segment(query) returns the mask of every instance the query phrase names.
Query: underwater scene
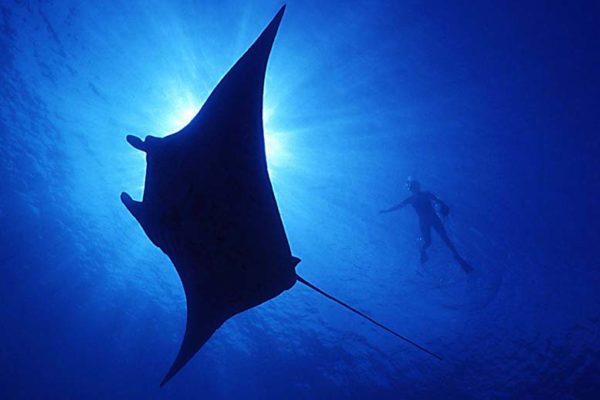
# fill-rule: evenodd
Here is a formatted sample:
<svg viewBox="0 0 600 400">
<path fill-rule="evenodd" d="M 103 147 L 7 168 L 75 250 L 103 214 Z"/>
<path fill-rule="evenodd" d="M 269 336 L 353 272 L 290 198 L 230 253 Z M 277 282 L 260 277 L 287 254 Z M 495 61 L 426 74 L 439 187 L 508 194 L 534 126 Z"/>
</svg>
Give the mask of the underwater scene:
<svg viewBox="0 0 600 400">
<path fill-rule="evenodd" d="M 0 8 L 0 399 L 600 399 L 600 2 L 337 1 L 131 0 L 2 0 Z"/>
</svg>

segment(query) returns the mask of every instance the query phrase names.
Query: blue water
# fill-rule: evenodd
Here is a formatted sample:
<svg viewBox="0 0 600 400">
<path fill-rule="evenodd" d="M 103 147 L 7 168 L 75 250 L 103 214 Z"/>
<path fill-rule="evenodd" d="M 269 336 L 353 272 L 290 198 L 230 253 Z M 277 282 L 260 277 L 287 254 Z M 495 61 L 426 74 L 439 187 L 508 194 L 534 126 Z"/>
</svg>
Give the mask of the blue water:
<svg viewBox="0 0 600 400">
<path fill-rule="evenodd" d="M 185 324 L 185 298 L 176 273 L 166 256 L 153 246 L 119 201 L 121 190 L 141 198 L 145 169 L 144 157 L 125 143 L 125 134 L 166 136 L 187 124 L 222 76 L 252 42 L 282 4 L 275 1 L 3 1 L 0 5 L 0 272 L 0 399 L 591 399 L 600 397 L 600 138 L 600 38 L 598 2 L 554 2 L 506 5 L 498 2 L 290 1 L 269 64 L 265 92 L 266 146 L 272 182 L 294 254 L 303 259 L 297 270 L 311 281 L 443 356 L 440 363 L 300 285 L 271 301 L 231 319 L 164 389 L 157 387 L 178 351 Z M 436 235 L 425 268 L 419 264 L 418 220 L 411 208 L 382 216 L 377 212 L 407 197 L 404 182 L 410 174 L 448 203 L 453 211 L 445 225 L 460 251 L 477 271 L 465 276 Z"/>
</svg>

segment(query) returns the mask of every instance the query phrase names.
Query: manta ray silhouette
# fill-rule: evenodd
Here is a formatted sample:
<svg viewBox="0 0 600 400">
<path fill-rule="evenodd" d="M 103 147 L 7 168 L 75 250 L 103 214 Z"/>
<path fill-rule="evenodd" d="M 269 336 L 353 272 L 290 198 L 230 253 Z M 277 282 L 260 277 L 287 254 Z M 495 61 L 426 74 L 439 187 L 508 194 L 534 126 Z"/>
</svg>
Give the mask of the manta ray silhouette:
<svg viewBox="0 0 600 400">
<path fill-rule="evenodd" d="M 162 381 L 161 387 L 185 365 L 224 322 L 235 315 L 276 297 L 299 281 L 366 318 L 404 340 L 437 357 L 433 354 L 317 288 L 297 275 L 294 268 L 301 261 L 292 255 L 268 175 L 262 117 L 263 90 L 267 63 L 284 11 L 284 5 L 250 48 L 222 79 L 192 121 L 180 131 L 163 138 L 148 136 L 143 140 L 129 134 L 127 141 L 134 147 L 146 153 L 147 169 L 142 203 L 135 201 L 126 193 L 121 193 L 121 200 L 140 224 L 151 241 L 169 256 L 180 277 L 187 301 L 187 317 L 185 334 L 177 357 Z"/>
</svg>

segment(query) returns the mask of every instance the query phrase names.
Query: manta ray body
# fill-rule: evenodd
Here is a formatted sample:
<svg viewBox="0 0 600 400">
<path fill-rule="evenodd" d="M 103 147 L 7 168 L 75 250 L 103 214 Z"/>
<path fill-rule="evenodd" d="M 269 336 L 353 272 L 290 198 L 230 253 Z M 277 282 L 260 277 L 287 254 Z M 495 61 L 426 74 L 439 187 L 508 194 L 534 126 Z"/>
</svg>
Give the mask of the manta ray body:
<svg viewBox="0 0 600 400">
<path fill-rule="evenodd" d="M 297 275 L 294 269 L 300 260 L 292 255 L 268 174 L 262 121 L 263 91 L 267 63 L 284 11 L 284 6 L 252 45 L 221 80 L 191 122 L 181 130 L 163 138 L 148 136 L 143 140 L 131 135 L 126 138 L 133 147 L 146 153 L 147 168 L 142 202 L 135 201 L 124 192 L 120 199 L 139 223 L 150 240 L 169 257 L 176 269 L 183 285 L 187 306 L 187 318 L 184 338 L 175 360 L 162 381 L 161 386 L 171 379 L 199 350 L 224 322 L 235 315 L 276 297 L 299 281 L 393 333 L 397 334 L 344 303 L 323 292 Z"/>
</svg>

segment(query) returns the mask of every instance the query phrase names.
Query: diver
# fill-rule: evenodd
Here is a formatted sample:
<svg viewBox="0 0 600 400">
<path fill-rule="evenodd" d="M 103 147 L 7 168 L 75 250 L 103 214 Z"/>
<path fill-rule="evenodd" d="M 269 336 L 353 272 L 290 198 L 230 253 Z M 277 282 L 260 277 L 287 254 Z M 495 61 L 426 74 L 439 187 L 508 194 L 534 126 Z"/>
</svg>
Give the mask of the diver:
<svg viewBox="0 0 600 400">
<path fill-rule="evenodd" d="M 422 265 L 428 260 L 427 250 L 431 244 L 431 229 L 433 228 L 439 235 L 448 248 L 450 249 L 455 259 L 460 265 L 466 273 L 470 273 L 473 269 L 459 254 L 449 237 L 440 218 L 433 207 L 433 202 L 439 207 L 439 213 L 444 217 L 448 216 L 450 211 L 449 207 L 431 192 L 421 191 L 420 184 L 416 179 L 408 178 L 406 187 L 413 194 L 400 203 L 388 209 L 381 210 L 380 213 L 386 213 L 398 210 L 408 205 L 412 205 L 418 215 L 423 244 L 422 243 L 420 259 Z"/>
</svg>

